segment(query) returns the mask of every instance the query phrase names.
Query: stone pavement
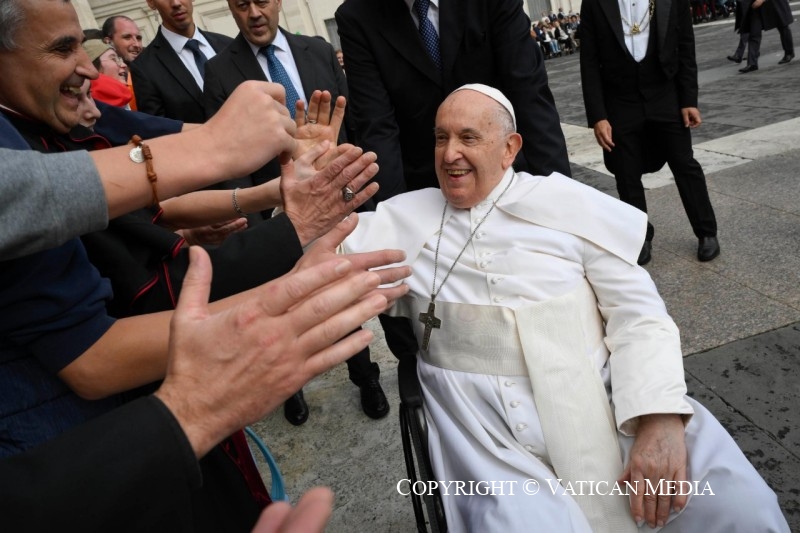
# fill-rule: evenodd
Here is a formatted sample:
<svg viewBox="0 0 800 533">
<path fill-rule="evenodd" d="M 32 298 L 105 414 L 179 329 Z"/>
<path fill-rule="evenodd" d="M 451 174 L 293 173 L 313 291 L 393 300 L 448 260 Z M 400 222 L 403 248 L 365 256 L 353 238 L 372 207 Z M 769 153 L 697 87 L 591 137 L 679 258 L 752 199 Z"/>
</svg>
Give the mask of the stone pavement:
<svg viewBox="0 0 800 533">
<path fill-rule="evenodd" d="M 738 43 L 731 19 L 695 26 L 703 125 L 694 132 L 696 155 L 706 171 L 711 198 L 718 218 L 722 256 L 707 264 L 695 261 L 696 243 L 668 171 L 646 177 L 651 218 L 656 228 L 652 262 L 647 266 L 680 329 L 689 392 L 706 405 L 722 422 L 779 497 L 792 530 L 800 531 L 800 264 L 800 92 L 800 58 L 787 65 L 776 65 L 782 54 L 776 31 L 765 33 L 759 71 L 744 75 L 737 73 L 740 66 L 725 60 Z M 383 343 L 379 326 L 370 324 L 378 337 L 372 347 L 373 359 L 381 363 L 383 385 L 393 407 L 388 417 L 376 422 L 360 413 L 358 389 L 349 382 L 344 364 L 304 388 L 311 411 L 309 421 L 302 427 L 289 426 L 279 411 L 254 427 L 272 449 L 285 475 L 288 491 L 293 500 L 314 485 L 330 485 L 337 495 L 329 531 L 414 532 L 412 503 L 395 490 L 399 480 L 406 477 L 398 426 L 396 362 Z M 585 123 L 577 54 L 545 62 L 567 137 L 574 177 L 615 196 L 614 182 L 602 166 L 600 151 Z"/>
</svg>

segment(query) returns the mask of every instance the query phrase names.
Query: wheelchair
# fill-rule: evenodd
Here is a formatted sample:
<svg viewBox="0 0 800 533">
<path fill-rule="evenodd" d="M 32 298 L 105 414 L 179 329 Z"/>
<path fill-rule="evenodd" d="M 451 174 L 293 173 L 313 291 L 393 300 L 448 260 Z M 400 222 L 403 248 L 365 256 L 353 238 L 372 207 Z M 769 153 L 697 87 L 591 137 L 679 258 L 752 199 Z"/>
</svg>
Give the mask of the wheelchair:
<svg viewBox="0 0 800 533">
<path fill-rule="evenodd" d="M 398 380 L 400 400 L 399 418 L 403 449 L 408 478 L 412 487 L 418 481 L 427 482 L 434 479 L 428 451 L 428 439 L 427 426 L 424 414 L 422 394 L 416 370 L 416 358 L 402 358 L 398 364 Z M 412 490 L 410 496 L 414 510 L 418 533 L 444 533 L 448 530 L 440 492 L 438 488 L 419 496 Z"/>
</svg>

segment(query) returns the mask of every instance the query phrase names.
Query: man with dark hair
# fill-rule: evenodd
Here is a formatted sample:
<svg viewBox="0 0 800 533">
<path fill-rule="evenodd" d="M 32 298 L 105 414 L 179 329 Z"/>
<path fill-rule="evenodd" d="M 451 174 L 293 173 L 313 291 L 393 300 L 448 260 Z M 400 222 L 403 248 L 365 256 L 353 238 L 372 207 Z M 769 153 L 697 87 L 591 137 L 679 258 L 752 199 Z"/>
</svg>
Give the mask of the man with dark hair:
<svg viewBox="0 0 800 533">
<path fill-rule="evenodd" d="M 231 43 L 231 37 L 198 29 L 193 21 L 193 0 L 147 0 L 148 6 L 159 13 L 162 22 L 154 39 L 131 65 L 131 70 L 138 111 L 192 123 L 202 123 L 206 117 L 203 108 L 203 82 L 205 63 Z"/>
</svg>

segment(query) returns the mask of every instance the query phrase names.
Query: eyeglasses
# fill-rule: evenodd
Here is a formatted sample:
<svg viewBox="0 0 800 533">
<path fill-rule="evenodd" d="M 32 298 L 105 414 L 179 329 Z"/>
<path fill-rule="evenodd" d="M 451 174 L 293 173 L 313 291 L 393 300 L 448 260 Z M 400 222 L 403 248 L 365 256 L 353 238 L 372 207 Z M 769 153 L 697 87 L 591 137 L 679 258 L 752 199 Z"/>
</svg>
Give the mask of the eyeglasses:
<svg viewBox="0 0 800 533">
<path fill-rule="evenodd" d="M 114 55 L 113 56 L 109 56 L 102 59 L 100 60 L 103 61 L 111 61 L 115 62 L 118 66 L 123 66 L 125 65 L 124 61 L 121 57 Z"/>
</svg>

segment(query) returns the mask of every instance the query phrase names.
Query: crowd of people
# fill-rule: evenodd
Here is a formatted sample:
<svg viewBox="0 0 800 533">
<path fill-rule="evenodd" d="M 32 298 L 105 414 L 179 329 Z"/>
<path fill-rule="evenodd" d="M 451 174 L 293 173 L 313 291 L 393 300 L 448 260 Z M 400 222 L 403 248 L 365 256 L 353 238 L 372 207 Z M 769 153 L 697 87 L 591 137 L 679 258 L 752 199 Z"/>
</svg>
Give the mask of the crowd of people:
<svg viewBox="0 0 800 533">
<path fill-rule="evenodd" d="M 712 487 L 714 498 L 634 493 L 599 497 L 554 492 L 553 498 L 445 498 L 446 517 L 452 531 L 526 531 L 532 522 L 549 531 L 708 531 L 789 531 L 774 494 L 711 414 L 686 394 L 678 332 L 646 270 L 654 230 L 647 220 L 641 177 L 654 156 L 643 153 L 646 138 L 663 146 L 655 161 L 670 164 L 697 239 L 699 261 L 711 261 L 721 252 L 704 175 L 692 155 L 689 128 L 700 125 L 693 43 L 682 0 L 668 13 L 636 12 L 636 21 L 665 15 L 668 35 L 634 31 L 618 44 L 594 0 L 584 0 L 584 19 L 560 11 L 532 26 L 517 1 L 346 0 L 335 13 L 343 50 L 317 38 L 291 34 L 280 27 L 281 0 L 227 0 L 240 34 L 233 38 L 198 29 L 190 0 L 147 0 L 162 20 L 156 36 L 145 48 L 135 20 L 111 16 L 99 32 L 81 28 L 70 0 L 5 0 L 0 9 L 0 141 L 2 165 L 0 220 L 0 512 L 12 531 L 322 531 L 332 510 L 332 494 L 324 488 L 308 492 L 294 508 L 271 501 L 241 429 L 282 406 L 290 424 L 305 424 L 310 414 L 301 389 L 310 379 L 345 361 L 367 417 L 383 418 L 390 410 L 368 347 L 373 335 L 360 325 L 379 314 L 390 349 L 399 358 L 416 358 L 431 430 L 430 455 L 439 479 L 520 481 L 557 475 L 566 484 L 586 479 L 637 484 L 686 482 Z M 621 202 L 573 180 L 543 59 L 580 49 L 588 120 L 617 180 Z M 634 118 L 623 109 L 636 97 L 654 115 Z"/>
<path fill-rule="evenodd" d="M 545 59 L 550 59 L 564 55 L 570 55 L 578 51 L 580 44 L 579 30 L 580 26 L 580 14 L 571 12 L 565 15 L 560 9 L 558 13 L 543 17 L 538 21 L 533 23 L 531 27 L 531 36 L 540 46 Z"/>
</svg>

